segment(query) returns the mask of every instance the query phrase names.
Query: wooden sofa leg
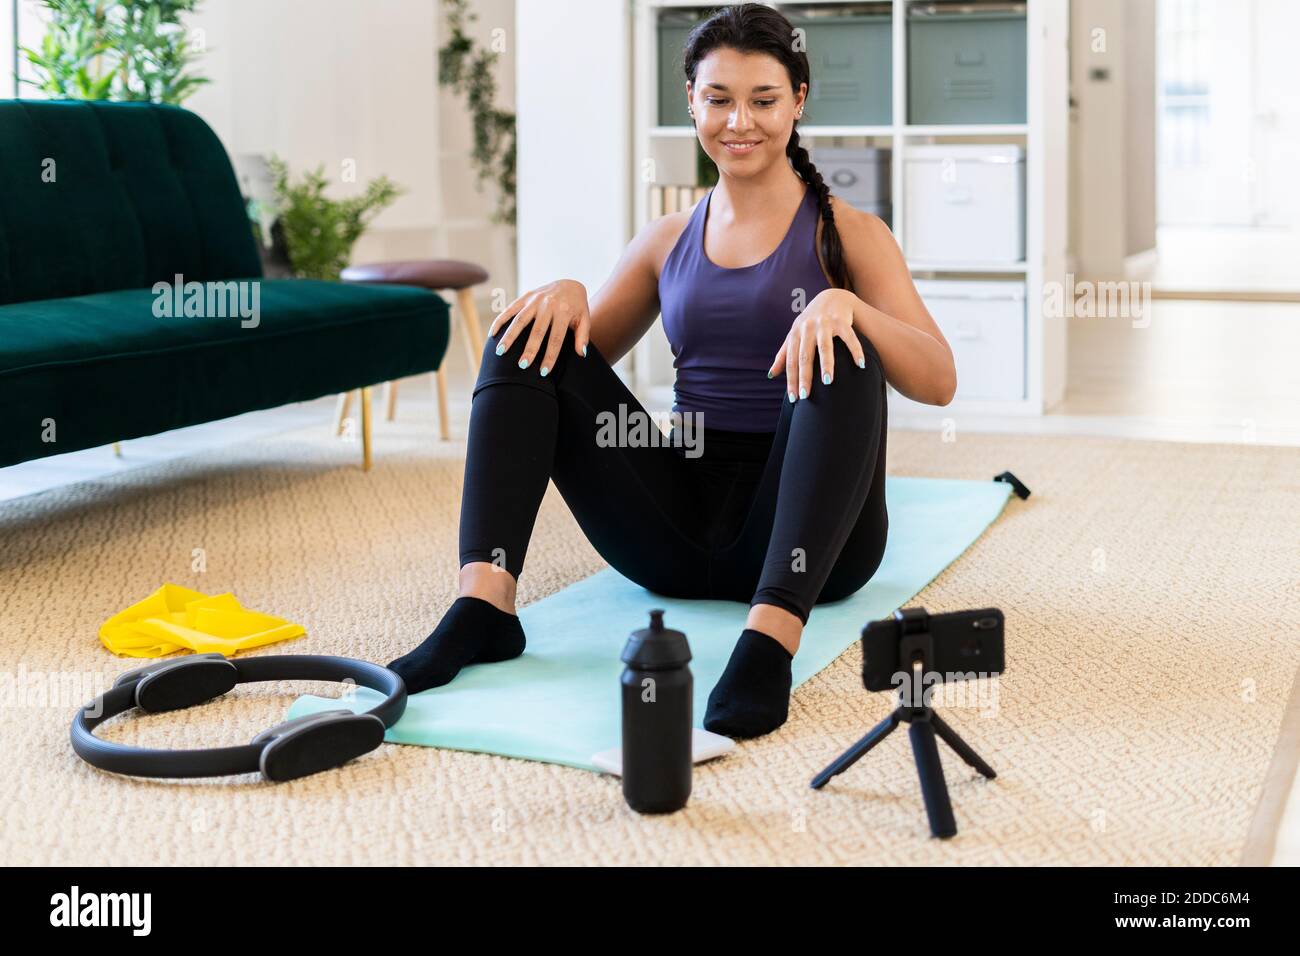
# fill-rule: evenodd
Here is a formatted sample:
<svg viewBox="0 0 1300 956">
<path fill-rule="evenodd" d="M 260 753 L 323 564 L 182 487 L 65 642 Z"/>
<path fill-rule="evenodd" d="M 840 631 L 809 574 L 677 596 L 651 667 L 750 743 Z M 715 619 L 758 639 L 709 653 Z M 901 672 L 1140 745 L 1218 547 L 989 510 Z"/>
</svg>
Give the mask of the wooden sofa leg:
<svg viewBox="0 0 1300 956">
<path fill-rule="evenodd" d="M 390 381 L 385 384 L 384 398 L 385 410 L 385 420 L 390 421 L 395 420 L 398 383 L 395 381 Z"/>
<path fill-rule="evenodd" d="M 440 438 L 446 441 L 449 437 L 449 426 L 447 404 L 447 396 L 445 374 L 445 368 L 441 365 L 434 373 L 435 393 L 438 407 Z"/>
<path fill-rule="evenodd" d="M 117 457 L 122 457 L 122 450 L 120 442 L 113 442 L 112 445 L 113 454 Z"/>
<path fill-rule="evenodd" d="M 351 409 L 352 395 L 352 390 L 339 394 L 336 406 L 335 425 L 335 434 L 339 436 L 343 435 L 345 428 L 345 423 Z"/>
<path fill-rule="evenodd" d="M 463 288 L 456 292 L 462 330 L 472 376 L 477 377 L 484 345 L 472 288 Z"/>
<path fill-rule="evenodd" d="M 361 387 L 361 412 L 362 441 L 363 451 L 363 471 L 370 471 L 372 462 L 372 414 L 371 387 Z"/>
</svg>

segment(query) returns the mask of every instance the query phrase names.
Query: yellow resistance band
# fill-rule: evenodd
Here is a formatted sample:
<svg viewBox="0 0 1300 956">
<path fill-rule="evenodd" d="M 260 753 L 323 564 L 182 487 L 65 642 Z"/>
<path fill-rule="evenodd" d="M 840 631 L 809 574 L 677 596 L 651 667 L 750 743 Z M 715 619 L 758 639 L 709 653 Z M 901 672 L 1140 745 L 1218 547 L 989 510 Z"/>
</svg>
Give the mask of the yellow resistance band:
<svg viewBox="0 0 1300 956">
<path fill-rule="evenodd" d="M 299 637 L 305 634 L 305 628 L 274 616 L 245 609 L 231 593 L 209 595 L 167 582 L 148 597 L 109 618 L 100 628 L 99 637 L 108 649 L 119 655 L 148 658 L 160 657 L 187 648 L 197 653 L 220 653 L 228 657 L 238 651 Z"/>
</svg>

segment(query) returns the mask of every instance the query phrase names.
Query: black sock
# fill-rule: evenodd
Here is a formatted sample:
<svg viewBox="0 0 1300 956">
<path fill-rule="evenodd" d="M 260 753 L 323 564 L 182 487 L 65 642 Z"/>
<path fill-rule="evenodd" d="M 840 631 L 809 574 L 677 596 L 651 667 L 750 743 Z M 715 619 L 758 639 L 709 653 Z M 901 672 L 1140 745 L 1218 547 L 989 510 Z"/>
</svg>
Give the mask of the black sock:
<svg viewBox="0 0 1300 956">
<path fill-rule="evenodd" d="M 760 736 L 776 729 L 786 721 L 792 685 L 791 663 L 792 655 L 775 639 L 758 631 L 746 628 L 734 648 L 724 673 L 710 694 L 704 721 L 705 729 L 728 737 L 739 738 Z"/>
<path fill-rule="evenodd" d="M 518 616 L 501 610 L 485 600 L 470 596 L 460 596 L 449 608 L 433 633 L 412 651 L 386 665 L 402 677 L 410 694 L 447 684 L 468 664 L 498 662 L 518 657 L 525 648 L 525 636 Z"/>
</svg>

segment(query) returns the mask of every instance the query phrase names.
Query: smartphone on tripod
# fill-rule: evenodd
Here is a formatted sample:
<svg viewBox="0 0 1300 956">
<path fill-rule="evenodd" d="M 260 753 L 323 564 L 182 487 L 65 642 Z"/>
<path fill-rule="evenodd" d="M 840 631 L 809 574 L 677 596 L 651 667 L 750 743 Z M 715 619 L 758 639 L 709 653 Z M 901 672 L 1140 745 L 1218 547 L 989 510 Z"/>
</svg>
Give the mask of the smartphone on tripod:
<svg viewBox="0 0 1300 956">
<path fill-rule="evenodd" d="M 923 606 L 897 609 L 891 618 L 869 622 L 862 630 L 864 687 L 875 692 L 899 687 L 899 702 L 891 713 L 817 775 L 809 785 L 815 790 L 824 787 L 832 778 L 848 769 L 902 724 L 906 722 L 932 836 L 950 838 L 958 832 L 936 742 L 941 739 L 967 764 L 988 780 L 997 777 L 995 772 L 928 703 L 923 686 L 906 688 L 906 678 L 919 674 L 928 683 L 934 674 L 941 681 L 962 680 L 999 674 L 1004 670 L 1004 618 L 998 608 L 973 609 L 930 615 Z"/>
<path fill-rule="evenodd" d="M 965 677 L 988 676 L 1002 672 L 1004 668 L 1004 616 L 998 607 L 928 614 L 928 627 L 932 645 L 931 654 L 926 664 L 928 670 L 961 679 Z M 909 670 L 911 664 L 900 659 L 899 619 L 892 617 L 867 623 L 861 633 L 863 656 L 863 683 L 866 690 L 877 691 L 891 690 L 897 686 L 896 675 Z"/>
</svg>

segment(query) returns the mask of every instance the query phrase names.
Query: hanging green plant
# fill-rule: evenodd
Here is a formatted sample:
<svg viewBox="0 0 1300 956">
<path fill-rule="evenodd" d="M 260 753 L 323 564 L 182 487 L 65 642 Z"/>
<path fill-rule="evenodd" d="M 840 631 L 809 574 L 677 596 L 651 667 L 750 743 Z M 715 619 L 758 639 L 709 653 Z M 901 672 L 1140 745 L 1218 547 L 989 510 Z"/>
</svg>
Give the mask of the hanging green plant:
<svg viewBox="0 0 1300 956">
<path fill-rule="evenodd" d="M 472 121 L 474 145 L 472 155 L 479 187 L 490 177 L 500 188 L 497 209 L 492 218 L 494 222 L 514 224 L 516 220 L 516 117 L 514 112 L 498 109 L 495 104 L 497 85 L 493 72 L 499 53 L 479 46 L 466 32 L 466 25 L 478 17 L 468 11 L 466 0 L 443 0 L 448 39 L 439 52 L 439 83 L 465 97 Z"/>
</svg>

